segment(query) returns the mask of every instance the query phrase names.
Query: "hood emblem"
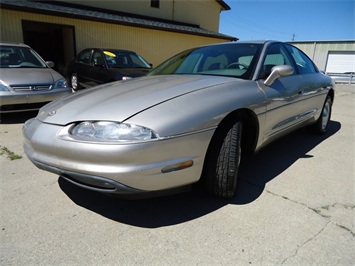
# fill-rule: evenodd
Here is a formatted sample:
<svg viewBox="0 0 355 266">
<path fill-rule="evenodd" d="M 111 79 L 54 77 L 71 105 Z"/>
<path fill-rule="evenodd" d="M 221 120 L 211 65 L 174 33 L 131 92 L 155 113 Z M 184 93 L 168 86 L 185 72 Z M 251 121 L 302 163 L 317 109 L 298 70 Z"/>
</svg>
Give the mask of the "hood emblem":
<svg viewBox="0 0 355 266">
<path fill-rule="evenodd" d="M 48 112 L 48 116 L 54 116 L 56 114 L 56 110 L 51 110 L 53 111 Z"/>
</svg>

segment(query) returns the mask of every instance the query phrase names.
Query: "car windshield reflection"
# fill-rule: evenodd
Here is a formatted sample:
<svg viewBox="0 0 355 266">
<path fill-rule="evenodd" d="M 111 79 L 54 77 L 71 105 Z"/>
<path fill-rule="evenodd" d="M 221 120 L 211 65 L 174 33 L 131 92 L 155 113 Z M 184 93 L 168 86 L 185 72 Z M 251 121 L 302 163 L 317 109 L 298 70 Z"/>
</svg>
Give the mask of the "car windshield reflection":
<svg viewBox="0 0 355 266">
<path fill-rule="evenodd" d="M 150 68 L 150 67 L 149 63 L 144 60 L 143 58 L 136 54 L 131 52 L 125 52 L 113 50 L 107 51 L 109 50 L 106 50 L 102 53 L 104 53 L 107 64 L 109 68 Z"/>
<path fill-rule="evenodd" d="M 251 79 L 251 76 L 256 64 L 256 59 L 260 51 L 260 45 L 254 44 L 232 44 L 230 45 L 225 45 L 218 47 L 204 47 L 185 51 L 166 61 L 149 73 L 148 75 L 159 75 L 182 74 L 188 74 L 211 75 L 235 77 L 245 79 Z"/>
<path fill-rule="evenodd" d="M 1 46 L 0 55 L 0 68 L 45 68 L 47 67 L 45 63 L 32 49 L 24 47 L 6 46 Z"/>
</svg>

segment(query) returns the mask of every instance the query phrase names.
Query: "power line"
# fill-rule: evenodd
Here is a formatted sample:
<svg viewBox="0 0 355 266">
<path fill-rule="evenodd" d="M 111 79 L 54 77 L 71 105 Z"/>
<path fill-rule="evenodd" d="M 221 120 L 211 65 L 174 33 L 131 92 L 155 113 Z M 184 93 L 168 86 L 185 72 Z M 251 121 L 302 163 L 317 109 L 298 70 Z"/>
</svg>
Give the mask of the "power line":
<svg viewBox="0 0 355 266">
<path fill-rule="evenodd" d="M 286 33 L 264 29 L 260 27 L 253 26 L 253 25 L 248 23 L 237 21 L 230 21 L 229 19 L 223 18 L 224 25 L 225 24 L 227 24 L 231 26 L 236 33 L 235 32 L 236 36 L 238 32 L 238 29 L 244 29 L 251 32 L 264 36 L 270 39 L 274 38 L 278 39 L 281 38 L 285 39 L 287 37 L 285 36 L 290 36 L 290 33 Z"/>
<path fill-rule="evenodd" d="M 252 21 L 249 19 L 231 13 L 229 14 L 223 15 L 221 16 L 221 20 L 225 25 L 229 25 L 234 29 L 235 29 L 237 35 L 238 28 L 243 29 L 265 36 L 270 39 L 274 38 L 277 39 L 281 38 L 282 39 L 289 39 L 290 33 L 291 32 L 287 32 L 276 30 L 273 28 L 268 27 L 264 25 L 261 25 Z"/>
</svg>

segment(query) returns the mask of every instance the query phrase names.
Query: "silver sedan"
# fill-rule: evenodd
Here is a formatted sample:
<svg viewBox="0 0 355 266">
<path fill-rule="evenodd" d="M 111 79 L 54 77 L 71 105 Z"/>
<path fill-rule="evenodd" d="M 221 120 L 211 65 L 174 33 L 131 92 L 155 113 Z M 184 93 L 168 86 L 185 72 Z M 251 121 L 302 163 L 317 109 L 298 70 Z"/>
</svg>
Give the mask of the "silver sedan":
<svg viewBox="0 0 355 266">
<path fill-rule="evenodd" d="M 332 79 L 320 72 L 314 64 L 303 52 L 288 44 L 277 42 L 265 41 L 261 42 L 246 42 L 226 43 L 195 48 L 183 52 L 173 57 L 154 69 L 144 77 L 109 84 L 79 92 L 49 104 L 42 108 L 37 117 L 26 122 L 23 129 L 25 140 L 24 149 L 27 156 L 38 168 L 58 174 L 68 181 L 85 188 L 105 193 L 132 195 L 165 191 L 200 182 L 210 194 L 219 197 L 230 198 L 235 195 L 238 178 L 238 170 L 241 157 L 255 152 L 275 139 L 301 127 L 308 126 L 318 133 L 325 133 L 329 125 L 334 94 L 334 83 Z"/>
<path fill-rule="evenodd" d="M 65 78 L 53 69 L 54 63 L 50 61 L 46 62 L 32 49 L 28 46 L 24 44 L 0 43 L 0 113 L 8 113 L 12 112 L 37 110 L 44 105 L 49 102 L 72 93 L 71 87 L 69 87 Z"/>
</svg>

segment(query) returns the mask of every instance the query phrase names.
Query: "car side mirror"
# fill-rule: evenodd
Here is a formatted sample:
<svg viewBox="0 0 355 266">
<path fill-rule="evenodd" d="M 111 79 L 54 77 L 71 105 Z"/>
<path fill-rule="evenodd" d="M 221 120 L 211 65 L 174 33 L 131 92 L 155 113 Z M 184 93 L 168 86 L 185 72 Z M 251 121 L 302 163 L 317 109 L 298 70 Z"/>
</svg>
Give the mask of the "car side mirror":
<svg viewBox="0 0 355 266">
<path fill-rule="evenodd" d="M 46 64 L 51 68 L 53 68 L 55 65 L 56 64 L 52 61 L 46 61 Z"/>
<path fill-rule="evenodd" d="M 271 86 L 274 82 L 277 79 L 284 76 L 288 76 L 292 74 L 294 70 L 293 69 L 291 66 L 287 65 L 279 65 L 273 67 L 270 74 L 264 82 L 265 85 L 267 86 Z"/>
</svg>

